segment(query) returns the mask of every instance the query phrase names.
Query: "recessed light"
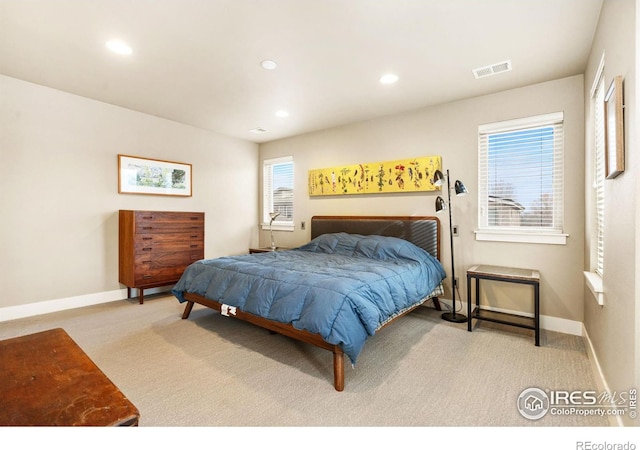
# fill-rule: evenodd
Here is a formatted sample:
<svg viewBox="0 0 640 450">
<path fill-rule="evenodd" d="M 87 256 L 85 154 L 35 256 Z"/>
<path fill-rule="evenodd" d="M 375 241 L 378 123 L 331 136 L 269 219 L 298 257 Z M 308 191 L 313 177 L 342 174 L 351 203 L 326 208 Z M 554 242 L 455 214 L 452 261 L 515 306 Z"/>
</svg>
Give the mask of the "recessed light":
<svg viewBox="0 0 640 450">
<path fill-rule="evenodd" d="M 380 83 L 385 84 L 392 84 L 398 81 L 399 77 L 395 74 L 390 73 L 384 75 L 379 78 Z"/>
<path fill-rule="evenodd" d="M 267 70 L 273 70 L 277 68 L 277 63 L 271 60 L 263 60 L 261 63 L 262 68 L 266 69 Z"/>
<path fill-rule="evenodd" d="M 128 55 L 132 54 L 132 48 L 122 41 L 118 40 L 111 40 L 106 42 L 106 46 L 112 51 L 118 54 L 123 55 Z"/>
<path fill-rule="evenodd" d="M 287 111 L 283 110 L 280 110 L 275 113 L 276 116 L 281 118 L 285 118 L 289 116 L 289 113 Z"/>
</svg>

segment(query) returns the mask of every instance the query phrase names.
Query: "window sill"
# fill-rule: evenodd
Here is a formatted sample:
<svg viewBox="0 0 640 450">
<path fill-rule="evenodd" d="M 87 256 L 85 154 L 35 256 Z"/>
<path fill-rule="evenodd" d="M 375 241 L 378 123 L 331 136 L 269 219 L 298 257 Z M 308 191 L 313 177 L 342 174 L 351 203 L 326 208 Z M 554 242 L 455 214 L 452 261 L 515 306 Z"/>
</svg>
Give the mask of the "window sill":
<svg viewBox="0 0 640 450">
<path fill-rule="evenodd" d="M 569 234 L 555 234 L 533 233 L 491 230 L 475 230 L 476 241 L 495 241 L 506 242 L 529 243 L 543 244 L 566 245 L 566 239 Z"/>
<path fill-rule="evenodd" d="M 589 272 L 585 271 L 584 274 L 586 281 L 587 285 L 591 291 L 599 306 L 603 306 L 604 304 L 603 285 L 603 281 L 601 276 L 593 272 Z"/>
<path fill-rule="evenodd" d="M 274 224 L 272 228 L 273 231 L 294 231 L 294 227 L 295 228 L 293 224 L 287 225 L 289 224 Z M 264 222 L 261 226 L 263 231 L 264 230 L 269 231 L 270 227 L 268 223 L 264 224 Z"/>
</svg>

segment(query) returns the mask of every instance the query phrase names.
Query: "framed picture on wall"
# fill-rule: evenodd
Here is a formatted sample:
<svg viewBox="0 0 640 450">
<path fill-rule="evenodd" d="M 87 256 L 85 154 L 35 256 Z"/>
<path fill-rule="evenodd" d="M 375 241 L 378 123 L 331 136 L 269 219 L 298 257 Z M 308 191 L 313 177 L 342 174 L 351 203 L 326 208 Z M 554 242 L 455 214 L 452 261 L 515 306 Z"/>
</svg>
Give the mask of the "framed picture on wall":
<svg viewBox="0 0 640 450">
<path fill-rule="evenodd" d="M 608 180 L 616 177 L 625 170 L 624 137 L 624 121 L 623 98 L 623 76 L 616 76 L 613 80 L 605 96 L 605 175 Z"/>
<path fill-rule="evenodd" d="M 118 192 L 124 194 L 146 194 L 151 195 L 192 196 L 192 168 L 191 164 L 137 157 L 118 154 Z"/>
</svg>

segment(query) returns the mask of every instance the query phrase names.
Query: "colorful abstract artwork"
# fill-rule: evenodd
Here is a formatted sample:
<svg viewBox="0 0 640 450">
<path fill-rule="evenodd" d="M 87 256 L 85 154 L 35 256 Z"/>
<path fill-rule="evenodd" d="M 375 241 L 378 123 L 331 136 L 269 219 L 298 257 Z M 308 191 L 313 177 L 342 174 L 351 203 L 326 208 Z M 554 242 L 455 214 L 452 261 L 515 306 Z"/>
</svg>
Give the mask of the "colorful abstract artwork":
<svg viewBox="0 0 640 450">
<path fill-rule="evenodd" d="M 308 179 L 309 196 L 318 196 L 360 194 L 389 193 L 414 192 L 439 190 L 441 188 L 433 184 L 433 175 L 436 170 L 441 170 L 441 156 L 428 156 L 415 158 L 391 161 L 357 164 L 321 169 L 309 170 Z"/>
</svg>

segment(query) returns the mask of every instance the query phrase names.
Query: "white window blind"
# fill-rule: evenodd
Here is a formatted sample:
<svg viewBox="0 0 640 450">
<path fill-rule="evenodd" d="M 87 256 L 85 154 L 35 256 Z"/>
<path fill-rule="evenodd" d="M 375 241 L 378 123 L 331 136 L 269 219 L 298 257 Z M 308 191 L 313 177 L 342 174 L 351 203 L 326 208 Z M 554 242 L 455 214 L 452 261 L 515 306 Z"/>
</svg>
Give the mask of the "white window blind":
<svg viewBox="0 0 640 450">
<path fill-rule="evenodd" d="M 273 222 L 274 226 L 283 228 L 293 227 L 294 221 L 293 187 L 294 179 L 294 175 L 293 158 L 289 156 L 287 157 L 277 158 L 264 160 L 263 167 L 263 224 L 270 224 L 270 212 L 279 212 L 280 214 Z"/>
<path fill-rule="evenodd" d="M 564 177 L 563 160 L 564 137 L 563 132 L 563 112 L 479 126 L 479 230 L 499 231 L 505 233 L 515 232 L 519 234 L 563 234 L 563 181 Z"/>
<path fill-rule="evenodd" d="M 603 276 L 604 270 L 604 191 L 605 169 L 605 125 L 604 102 L 605 95 L 604 82 L 604 78 L 601 73 L 593 96 L 593 100 L 595 143 L 595 166 L 594 181 L 593 185 L 595 190 L 596 204 L 596 248 L 597 254 L 595 270 L 598 275 Z"/>
</svg>

